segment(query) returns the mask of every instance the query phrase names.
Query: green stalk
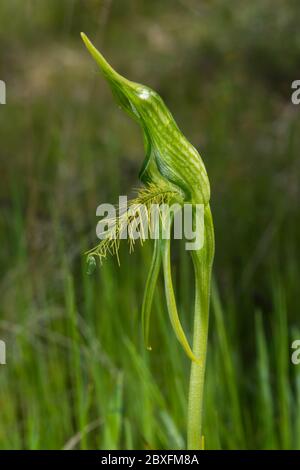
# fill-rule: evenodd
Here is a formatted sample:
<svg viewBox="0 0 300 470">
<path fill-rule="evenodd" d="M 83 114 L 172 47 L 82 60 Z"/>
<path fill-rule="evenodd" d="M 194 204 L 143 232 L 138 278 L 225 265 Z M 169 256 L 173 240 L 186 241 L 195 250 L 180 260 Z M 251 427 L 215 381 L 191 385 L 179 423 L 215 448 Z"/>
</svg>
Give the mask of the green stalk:
<svg viewBox="0 0 300 470">
<path fill-rule="evenodd" d="M 207 346 L 209 318 L 210 288 L 212 263 L 214 254 L 214 234 L 212 218 L 209 206 L 205 208 L 205 216 L 204 220 L 205 226 L 205 232 L 204 245 L 201 250 L 191 252 L 194 267 L 195 277 L 195 299 L 194 322 L 193 345 L 193 354 L 200 359 L 201 363 L 193 361 L 191 363 L 188 403 L 187 436 L 187 450 L 199 450 L 204 449 L 204 438 L 202 435 L 202 426 L 203 404 L 204 386 Z"/>
</svg>

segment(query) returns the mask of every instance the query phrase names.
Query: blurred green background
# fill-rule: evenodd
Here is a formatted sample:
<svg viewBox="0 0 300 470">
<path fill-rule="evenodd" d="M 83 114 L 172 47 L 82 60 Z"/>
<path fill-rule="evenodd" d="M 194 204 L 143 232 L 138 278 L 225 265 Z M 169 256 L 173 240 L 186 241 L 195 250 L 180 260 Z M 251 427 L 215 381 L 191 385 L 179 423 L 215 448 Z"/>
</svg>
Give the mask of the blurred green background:
<svg viewBox="0 0 300 470">
<path fill-rule="evenodd" d="M 84 252 L 96 243 L 96 207 L 103 202 L 118 202 L 118 194 L 131 194 L 131 188 L 139 186 L 137 175 L 144 157 L 141 131 L 116 105 L 109 89 L 81 42 L 79 31 L 85 31 L 116 69 L 132 80 L 150 85 L 162 95 L 184 133 L 202 154 L 211 182 L 216 244 L 205 401 L 205 448 L 240 449 L 300 448 L 300 366 L 291 365 L 291 341 L 300 338 L 299 309 L 299 250 L 300 108 L 291 104 L 291 82 L 300 78 L 300 3 L 296 0 L 254 0 L 246 3 L 235 0 L 123 0 L 0 0 L 0 78 L 7 84 L 7 104 L 0 107 L 0 274 L 0 338 L 7 344 L 7 364 L 0 366 L 0 449 L 61 449 L 179 449 L 185 447 L 186 404 L 189 364 L 170 327 L 161 282 L 156 297 L 152 325 L 152 353 L 145 350 L 141 336 L 140 311 L 144 285 L 150 264 L 152 247 L 150 242 L 129 256 L 126 243 L 121 250 L 121 269 L 115 259 L 109 259 L 91 276 L 86 275 Z M 173 249 L 173 272 L 181 318 L 190 337 L 192 325 L 193 279 L 190 262 L 181 245 Z"/>
</svg>

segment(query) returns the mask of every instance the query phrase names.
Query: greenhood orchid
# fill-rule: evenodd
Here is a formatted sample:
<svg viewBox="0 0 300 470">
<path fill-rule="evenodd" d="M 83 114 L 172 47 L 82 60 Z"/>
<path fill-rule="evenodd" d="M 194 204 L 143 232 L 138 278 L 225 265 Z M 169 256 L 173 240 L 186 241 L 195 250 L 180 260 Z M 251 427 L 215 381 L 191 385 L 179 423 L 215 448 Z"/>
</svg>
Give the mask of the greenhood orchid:
<svg viewBox="0 0 300 470">
<path fill-rule="evenodd" d="M 195 275 L 195 306 L 193 348 L 191 347 L 183 330 L 178 314 L 171 273 L 170 240 L 159 237 L 155 240 L 153 257 L 146 285 L 142 308 L 142 320 L 145 342 L 149 349 L 149 333 L 150 317 L 155 289 L 161 267 L 163 271 L 166 301 L 171 324 L 177 338 L 192 362 L 188 411 L 188 449 L 198 449 L 203 447 L 201 426 L 204 376 L 206 358 L 211 272 L 214 254 L 214 235 L 212 219 L 209 203 L 210 199 L 210 185 L 204 164 L 198 152 L 180 131 L 172 115 L 159 95 L 149 87 L 128 80 L 115 71 L 83 33 L 82 38 L 88 50 L 98 65 L 108 83 L 119 105 L 140 125 L 143 135 L 146 155 L 139 174 L 140 179 L 144 186 L 134 203 L 151 202 L 177 203 L 181 206 L 188 203 L 194 207 L 198 204 L 202 204 L 204 208 L 204 245 L 198 250 L 191 251 Z M 94 268 L 95 256 L 104 257 L 108 251 L 116 254 L 119 242 L 109 237 L 87 253 L 89 266 Z M 119 228 L 122 223 L 123 214 L 116 223 Z M 193 217 L 197 218 L 197 211 L 193 211 Z"/>
</svg>

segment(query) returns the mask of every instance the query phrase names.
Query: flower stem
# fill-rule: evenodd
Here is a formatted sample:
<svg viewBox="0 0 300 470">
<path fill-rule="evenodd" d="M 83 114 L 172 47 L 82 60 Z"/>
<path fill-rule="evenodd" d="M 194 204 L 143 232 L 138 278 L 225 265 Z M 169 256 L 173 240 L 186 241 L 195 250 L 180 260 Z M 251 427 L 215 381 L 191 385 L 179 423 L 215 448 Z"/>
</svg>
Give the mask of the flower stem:
<svg viewBox="0 0 300 470">
<path fill-rule="evenodd" d="M 193 352 L 195 356 L 201 359 L 200 364 L 193 361 L 191 367 L 189 388 L 188 407 L 187 436 L 187 446 L 188 450 L 200 450 L 204 448 L 202 432 L 203 399 L 206 359 L 209 317 L 210 290 L 212 265 L 214 254 L 214 234 L 212 218 L 209 206 L 205 207 L 204 222 L 204 244 L 200 251 L 191 251 L 193 261 L 195 276 L 195 300 L 194 323 L 193 346 Z"/>
</svg>

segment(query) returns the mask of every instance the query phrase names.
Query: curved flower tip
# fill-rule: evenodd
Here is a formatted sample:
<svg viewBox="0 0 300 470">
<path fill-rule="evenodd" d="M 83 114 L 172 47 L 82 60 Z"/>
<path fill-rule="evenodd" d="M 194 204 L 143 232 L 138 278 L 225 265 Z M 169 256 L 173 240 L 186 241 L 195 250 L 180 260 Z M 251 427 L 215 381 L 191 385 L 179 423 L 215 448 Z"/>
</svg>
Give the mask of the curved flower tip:
<svg viewBox="0 0 300 470">
<path fill-rule="evenodd" d="M 106 78 L 112 81 L 114 80 L 124 84 L 129 85 L 130 84 L 129 80 L 128 80 L 117 73 L 110 65 L 105 59 L 102 54 L 98 51 L 89 39 L 85 34 L 86 33 L 81 32 L 81 37 L 87 49 L 100 67 L 102 71 Z"/>
</svg>

